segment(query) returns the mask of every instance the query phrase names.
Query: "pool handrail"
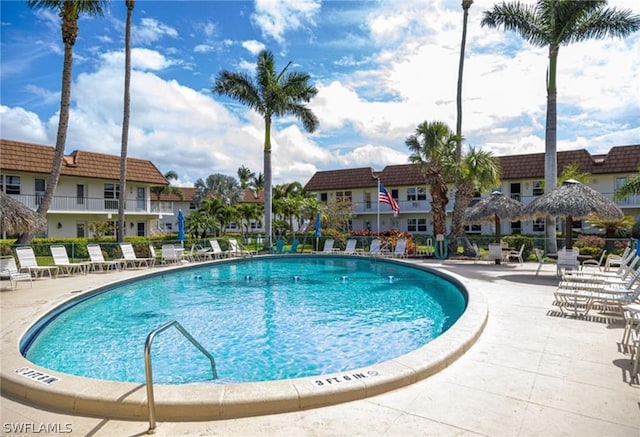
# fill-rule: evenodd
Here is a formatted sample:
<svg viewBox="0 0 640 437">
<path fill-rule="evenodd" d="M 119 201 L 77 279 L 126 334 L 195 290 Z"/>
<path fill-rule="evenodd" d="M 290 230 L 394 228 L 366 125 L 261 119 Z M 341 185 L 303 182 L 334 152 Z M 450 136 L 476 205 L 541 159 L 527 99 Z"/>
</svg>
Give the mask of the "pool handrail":
<svg viewBox="0 0 640 437">
<path fill-rule="evenodd" d="M 151 347 L 155 335 L 166 330 L 173 326 L 188 340 L 208 358 L 211 364 L 213 379 L 218 379 L 214 357 L 176 320 L 172 320 L 150 332 L 146 339 L 144 351 L 145 368 L 147 397 L 149 416 L 149 428 L 146 434 L 155 434 L 156 425 L 155 405 L 153 387 L 153 380 L 151 358 Z"/>
</svg>

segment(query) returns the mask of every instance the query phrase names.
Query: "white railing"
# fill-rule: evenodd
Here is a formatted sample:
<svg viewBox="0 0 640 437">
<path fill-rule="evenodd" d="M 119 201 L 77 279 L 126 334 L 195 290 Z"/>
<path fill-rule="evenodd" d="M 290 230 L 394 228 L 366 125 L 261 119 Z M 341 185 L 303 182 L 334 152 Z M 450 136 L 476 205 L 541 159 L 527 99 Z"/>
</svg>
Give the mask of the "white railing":
<svg viewBox="0 0 640 437">
<path fill-rule="evenodd" d="M 114 213 L 118 213 L 119 199 L 81 197 L 69 196 L 54 196 L 48 212 L 85 212 Z M 130 213 L 134 212 L 153 213 L 153 212 L 171 214 L 173 210 L 169 207 L 159 207 L 156 202 L 152 205 L 148 200 L 131 199 L 126 201 L 125 210 Z M 43 195 L 24 195 L 9 195 L 13 198 L 19 201 L 32 210 L 36 210 L 42 201 Z"/>
</svg>

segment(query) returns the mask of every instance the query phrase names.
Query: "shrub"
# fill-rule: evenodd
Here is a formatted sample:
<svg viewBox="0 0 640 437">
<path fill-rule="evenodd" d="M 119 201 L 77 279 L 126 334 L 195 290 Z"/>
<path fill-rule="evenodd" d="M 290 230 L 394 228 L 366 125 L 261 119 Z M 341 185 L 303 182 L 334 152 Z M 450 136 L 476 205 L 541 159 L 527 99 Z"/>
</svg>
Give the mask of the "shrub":
<svg viewBox="0 0 640 437">
<path fill-rule="evenodd" d="M 597 259 L 601 256 L 602 251 L 605 246 L 605 239 L 596 235 L 579 235 L 577 240 L 573 246 L 579 248 L 580 254 L 589 255 Z"/>
</svg>

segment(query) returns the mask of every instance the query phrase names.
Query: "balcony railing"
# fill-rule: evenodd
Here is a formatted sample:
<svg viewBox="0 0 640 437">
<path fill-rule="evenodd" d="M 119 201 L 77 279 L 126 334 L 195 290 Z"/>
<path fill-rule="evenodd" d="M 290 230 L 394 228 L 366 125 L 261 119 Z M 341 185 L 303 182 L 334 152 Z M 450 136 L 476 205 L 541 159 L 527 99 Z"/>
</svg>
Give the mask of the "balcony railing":
<svg viewBox="0 0 640 437">
<path fill-rule="evenodd" d="M 72 212 L 95 213 L 118 213 L 119 199 L 66 196 L 54 196 L 48 212 Z M 155 202 L 152 209 L 150 200 L 142 200 L 132 199 L 126 201 L 125 210 L 129 213 L 172 213 L 171 207 L 161 207 Z M 43 195 L 30 195 L 23 194 L 9 196 L 19 201 L 32 210 L 36 210 L 42 201 Z"/>
</svg>

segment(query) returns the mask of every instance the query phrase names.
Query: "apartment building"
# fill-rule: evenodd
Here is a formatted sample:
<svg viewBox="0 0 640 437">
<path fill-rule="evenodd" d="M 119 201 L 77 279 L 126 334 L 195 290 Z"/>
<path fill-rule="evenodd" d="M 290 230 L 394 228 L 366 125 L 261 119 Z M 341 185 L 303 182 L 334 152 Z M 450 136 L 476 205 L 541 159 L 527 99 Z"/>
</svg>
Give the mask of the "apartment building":
<svg viewBox="0 0 640 437">
<path fill-rule="evenodd" d="M 321 202 L 343 200 L 351 202 L 354 215 L 349 226 L 353 229 L 387 230 L 392 228 L 419 234 L 431 234 L 433 230 L 429 187 L 418 167 L 411 164 L 385 166 L 380 172 L 368 167 L 338 170 L 321 171 L 314 174 L 304 187 L 307 192 L 314 193 Z M 588 185 L 611 199 L 615 189 L 636 174 L 640 160 L 640 145 L 613 147 L 606 155 L 592 155 L 586 150 L 562 151 L 557 154 L 558 175 L 571 163 L 579 164 L 580 172 L 590 174 Z M 499 157 L 501 169 L 501 183 L 496 189 L 526 204 L 544 192 L 544 152 L 535 154 L 513 155 Z M 544 234 L 545 220 L 501 223 L 502 234 Z M 636 195 L 617 203 L 625 215 L 636 217 L 640 216 L 640 196 Z M 378 179 L 382 183 L 391 196 L 396 200 L 400 208 L 400 214 L 394 215 L 389 204 L 378 202 Z M 466 230 L 470 234 L 484 234 L 495 233 L 494 224 L 469 225 Z M 452 210 L 454 204 L 455 188 L 452 183 L 449 188 L 447 210 L 447 232 L 450 232 Z M 588 225 L 579 220 L 574 220 L 574 230 L 589 232 Z M 560 222 L 557 228 L 562 230 Z"/>
<path fill-rule="evenodd" d="M 119 200 L 121 195 L 119 183 L 120 175 L 120 156 L 76 150 L 64 157 L 59 182 L 47 215 L 47 228 L 43 235 L 49 237 L 90 237 L 89 223 L 109 221 L 117 225 Z M 18 200 L 31 209 L 37 209 L 44 195 L 54 156 L 54 147 L 9 140 L 0 138 L 0 190 Z M 151 187 L 168 185 L 168 182 L 151 161 L 127 157 L 127 187 L 125 212 L 126 224 L 125 234 L 129 236 L 149 236 L 163 215 L 173 215 L 173 210 L 151 202 Z"/>
</svg>

